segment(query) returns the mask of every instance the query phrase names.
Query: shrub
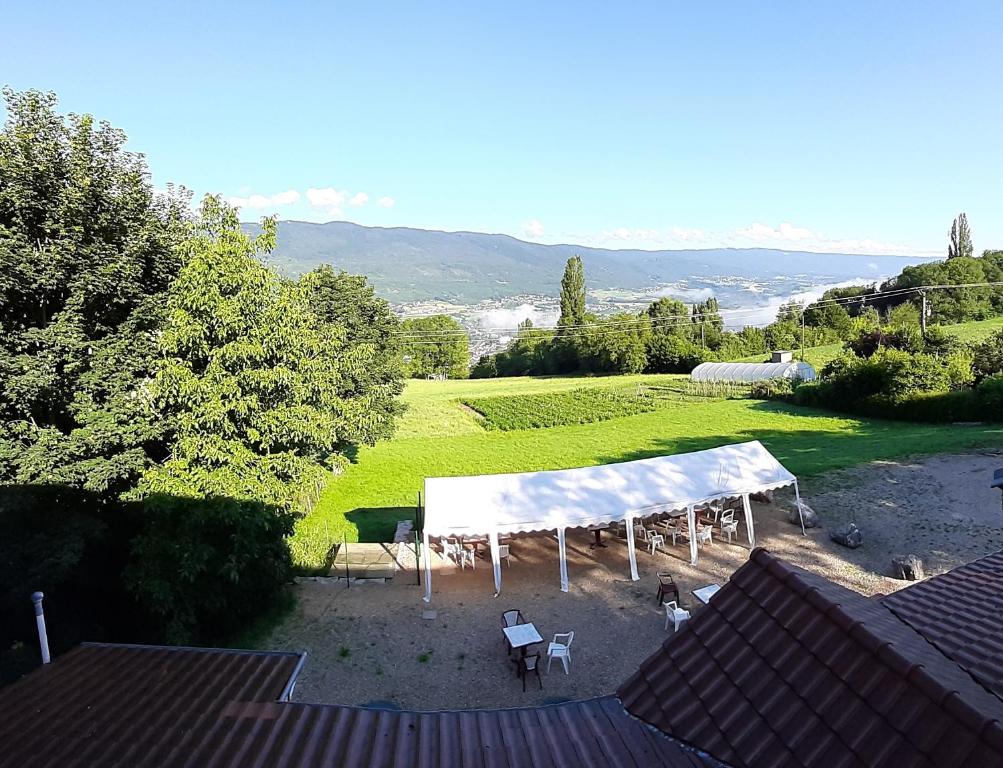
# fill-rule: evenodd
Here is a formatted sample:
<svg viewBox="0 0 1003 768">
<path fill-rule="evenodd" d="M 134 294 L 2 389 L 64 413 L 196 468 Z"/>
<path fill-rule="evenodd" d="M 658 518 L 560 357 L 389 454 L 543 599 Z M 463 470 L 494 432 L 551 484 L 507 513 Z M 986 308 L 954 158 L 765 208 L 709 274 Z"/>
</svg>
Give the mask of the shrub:
<svg viewBox="0 0 1003 768">
<path fill-rule="evenodd" d="M 582 388 L 565 392 L 517 396 L 464 399 L 464 404 L 483 414 L 486 428 L 506 431 L 598 422 L 655 410 L 657 404 L 652 396 L 636 393 L 632 390 Z"/>
<path fill-rule="evenodd" d="M 285 538 L 292 530 L 292 516 L 282 510 L 255 501 L 218 497 L 191 499 L 155 494 L 143 499 L 144 529 L 133 541 L 131 561 L 124 574 L 127 588 L 150 614 L 161 635 L 170 643 L 185 644 L 220 640 L 275 599 L 291 575 L 291 561 Z"/>
<path fill-rule="evenodd" d="M 973 356 L 972 368 L 977 381 L 996 374 L 1003 373 L 1003 330 L 999 330 L 980 342 L 973 345 L 971 349 Z"/>
</svg>

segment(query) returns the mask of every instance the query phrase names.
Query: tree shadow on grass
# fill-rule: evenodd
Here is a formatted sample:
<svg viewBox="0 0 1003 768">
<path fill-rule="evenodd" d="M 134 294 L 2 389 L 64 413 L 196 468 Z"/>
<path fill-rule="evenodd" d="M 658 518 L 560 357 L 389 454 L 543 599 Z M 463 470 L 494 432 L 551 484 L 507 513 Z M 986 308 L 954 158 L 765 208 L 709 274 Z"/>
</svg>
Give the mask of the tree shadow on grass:
<svg viewBox="0 0 1003 768">
<path fill-rule="evenodd" d="M 358 534 L 358 542 L 369 543 L 387 543 L 393 541 L 397 523 L 404 520 L 415 522 L 416 507 L 412 506 L 396 506 L 394 507 L 380 507 L 358 508 L 352 510 L 346 514 L 346 519 L 356 527 Z M 334 546 L 342 542 L 333 542 Z"/>
</svg>

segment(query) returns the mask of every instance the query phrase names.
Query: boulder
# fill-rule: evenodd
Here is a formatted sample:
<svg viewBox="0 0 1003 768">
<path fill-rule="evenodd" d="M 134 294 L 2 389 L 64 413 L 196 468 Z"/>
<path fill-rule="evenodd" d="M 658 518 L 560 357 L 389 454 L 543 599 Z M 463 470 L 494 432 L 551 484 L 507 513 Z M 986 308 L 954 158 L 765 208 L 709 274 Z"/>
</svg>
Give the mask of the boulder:
<svg viewBox="0 0 1003 768">
<path fill-rule="evenodd" d="M 912 581 L 920 580 L 924 578 L 924 570 L 922 562 L 920 558 L 913 554 L 902 556 L 896 556 L 892 558 L 892 574 L 895 578 Z"/>
<path fill-rule="evenodd" d="M 816 513 L 810 506 L 801 501 L 801 515 L 799 516 L 797 507 L 788 510 L 787 515 L 788 521 L 792 524 L 800 526 L 802 516 L 805 529 L 818 527 L 818 518 Z"/>
<path fill-rule="evenodd" d="M 770 490 L 750 494 L 750 499 L 758 502 L 767 503 L 773 503 L 774 499 L 774 491 Z"/>
<path fill-rule="evenodd" d="M 859 548 L 862 544 L 862 531 L 852 522 L 831 532 L 830 537 L 832 541 L 852 549 Z"/>
</svg>

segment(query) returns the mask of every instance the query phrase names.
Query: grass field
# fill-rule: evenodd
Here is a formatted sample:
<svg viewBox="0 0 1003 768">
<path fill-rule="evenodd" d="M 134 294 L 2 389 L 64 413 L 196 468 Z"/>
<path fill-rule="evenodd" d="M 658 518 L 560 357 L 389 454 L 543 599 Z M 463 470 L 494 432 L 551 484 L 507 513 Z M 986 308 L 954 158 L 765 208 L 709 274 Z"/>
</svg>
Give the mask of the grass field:
<svg viewBox="0 0 1003 768">
<path fill-rule="evenodd" d="M 895 458 L 913 454 L 958 451 L 979 446 L 1003 445 L 1003 427 L 928 425 L 854 418 L 756 400 L 700 398 L 661 399 L 657 410 L 594 423 L 508 431 L 485 429 L 478 415 L 461 404 L 461 399 L 502 398 L 565 392 L 585 387 L 618 389 L 644 387 L 681 391 L 683 376 L 624 376 L 601 378 L 524 378 L 459 381 L 412 381 L 404 394 L 409 408 L 395 440 L 360 450 L 349 469 L 329 484 L 313 512 L 298 523 L 291 545 L 299 567 L 321 567 L 327 547 L 333 542 L 388 540 L 396 521 L 412 516 L 424 477 L 564 468 L 623 461 L 656 455 L 697 450 L 749 439 L 759 439 L 795 474 L 806 476 L 879 458 Z"/>
</svg>

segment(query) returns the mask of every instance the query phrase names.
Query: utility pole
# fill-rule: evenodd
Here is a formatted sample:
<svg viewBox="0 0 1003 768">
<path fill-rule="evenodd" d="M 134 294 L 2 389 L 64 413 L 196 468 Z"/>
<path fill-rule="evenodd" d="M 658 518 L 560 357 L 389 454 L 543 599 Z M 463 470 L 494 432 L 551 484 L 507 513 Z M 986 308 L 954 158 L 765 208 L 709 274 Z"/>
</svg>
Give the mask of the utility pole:
<svg viewBox="0 0 1003 768">
<path fill-rule="evenodd" d="M 803 362 L 805 358 L 805 310 L 802 306 L 801 317 L 801 351 L 800 358 Z"/>
<path fill-rule="evenodd" d="M 921 299 L 921 331 L 924 337 L 925 337 L 927 330 L 927 314 L 928 310 L 927 305 L 927 296 L 925 291 L 920 291 Z"/>
</svg>

